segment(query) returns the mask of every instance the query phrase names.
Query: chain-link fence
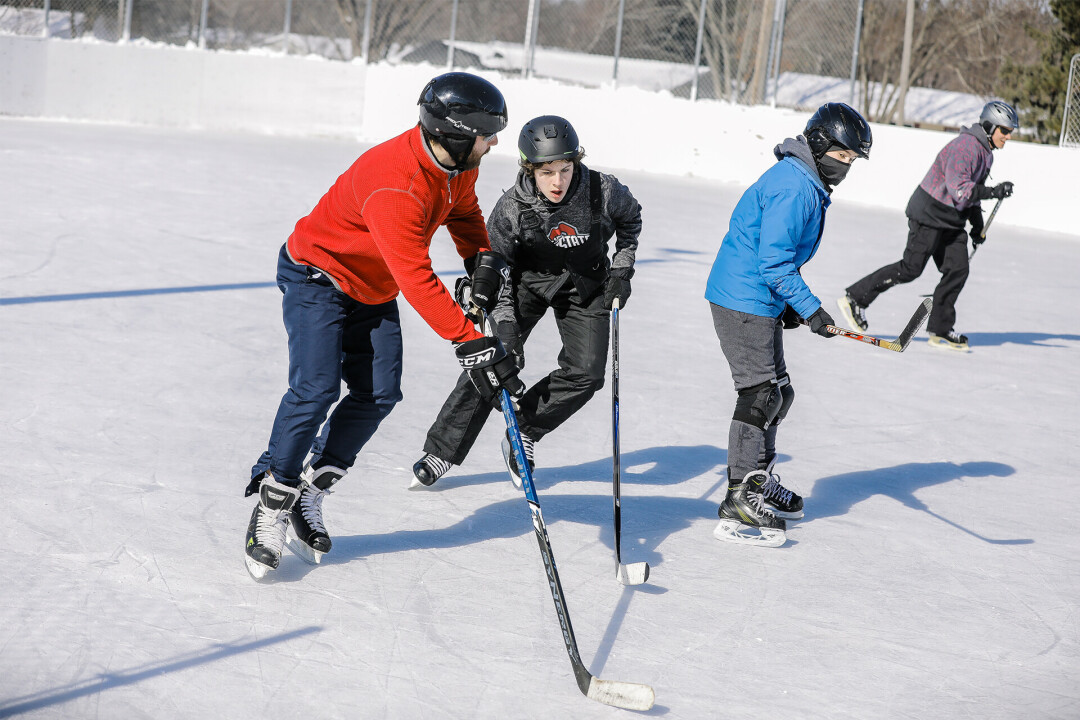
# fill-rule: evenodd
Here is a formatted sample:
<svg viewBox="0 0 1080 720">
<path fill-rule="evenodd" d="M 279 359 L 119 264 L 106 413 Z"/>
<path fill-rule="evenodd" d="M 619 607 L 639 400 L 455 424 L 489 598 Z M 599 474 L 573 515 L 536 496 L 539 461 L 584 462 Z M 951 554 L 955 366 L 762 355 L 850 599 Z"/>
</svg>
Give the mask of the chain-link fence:
<svg viewBox="0 0 1080 720">
<path fill-rule="evenodd" d="M 231 50 L 262 48 L 297 54 L 315 53 L 333 59 L 428 63 L 447 68 L 485 68 L 511 74 L 551 78 L 587 86 L 630 85 L 692 99 L 712 98 L 747 104 L 769 103 L 801 108 L 816 107 L 824 97 L 849 101 L 867 111 L 877 92 L 864 76 L 857 85 L 855 71 L 865 0 L 0 0 L 0 32 L 110 41 L 141 40 Z M 904 5 L 896 0 L 875 4 Z"/>
<path fill-rule="evenodd" d="M 1071 58 L 1067 91 L 1064 103 L 1064 110 L 1059 145 L 1063 147 L 1080 147 L 1080 54 L 1076 54 Z"/>
</svg>

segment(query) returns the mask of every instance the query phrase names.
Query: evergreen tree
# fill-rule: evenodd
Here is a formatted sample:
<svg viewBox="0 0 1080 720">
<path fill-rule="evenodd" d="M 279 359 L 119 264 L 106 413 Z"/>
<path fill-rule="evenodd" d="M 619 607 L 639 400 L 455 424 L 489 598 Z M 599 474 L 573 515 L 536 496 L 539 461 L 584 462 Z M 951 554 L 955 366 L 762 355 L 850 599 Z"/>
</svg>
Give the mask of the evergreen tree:
<svg viewBox="0 0 1080 720">
<path fill-rule="evenodd" d="M 1072 56 L 1080 52 L 1080 4 L 1075 0 L 1050 0 L 1050 10 L 1057 22 L 1046 32 L 1029 27 L 1028 32 L 1041 48 L 1040 62 L 1029 65 L 1022 65 L 1009 61 L 1005 62 L 998 76 L 997 91 L 1002 98 L 1014 104 L 1019 112 L 1023 134 L 1041 143 L 1055 143 L 1059 139 L 1067 88 L 1069 67 Z"/>
</svg>

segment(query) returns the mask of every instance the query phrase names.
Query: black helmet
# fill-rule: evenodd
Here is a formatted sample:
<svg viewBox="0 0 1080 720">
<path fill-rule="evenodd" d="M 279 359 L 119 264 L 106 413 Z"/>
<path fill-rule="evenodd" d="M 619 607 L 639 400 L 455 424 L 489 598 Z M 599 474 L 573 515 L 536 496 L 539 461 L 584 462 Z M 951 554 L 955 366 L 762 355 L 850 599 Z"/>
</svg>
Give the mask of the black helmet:
<svg viewBox="0 0 1080 720">
<path fill-rule="evenodd" d="M 535 165 L 556 160 L 573 160 L 579 156 L 580 148 L 577 134 L 572 125 L 565 119 L 554 115 L 545 115 L 530 120 L 522 128 L 518 141 L 518 148 L 522 160 Z"/>
<path fill-rule="evenodd" d="M 451 137 L 468 138 L 491 135 L 503 130 L 507 123 L 507 109 L 503 95 L 491 82 L 472 74 L 463 72 L 450 72 L 438 76 L 429 81 L 423 90 L 418 101 L 420 125 L 435 138 Z"/>
<path fill-rule="evenodd" d="M 872 141 L 871 129 L 860 113 L 844 103 L 826 103 L 817 110 L 807 123 L 804 134 L 815 159 L 822 157 L 834 144 L 855 152 L 858 157 L 868 159 Z"/>
<path fill-rule="evenodd" d="M 1003 101 L 995 100 L 987 103 L 982 110 L 980 117 L 980 123 L 988 135 L 992 135 L 994 127 L 1000 126 L 1016 130 L 1019 126 L 1017 112 L 1013 107 Z"/>
</svg>

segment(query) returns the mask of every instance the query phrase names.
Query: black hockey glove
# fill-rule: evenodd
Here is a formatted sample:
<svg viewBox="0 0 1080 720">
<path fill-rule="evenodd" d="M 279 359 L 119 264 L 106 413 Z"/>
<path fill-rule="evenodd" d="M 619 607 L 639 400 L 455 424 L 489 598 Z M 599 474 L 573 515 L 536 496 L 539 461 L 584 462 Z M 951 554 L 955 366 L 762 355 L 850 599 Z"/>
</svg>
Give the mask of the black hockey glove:
<svg viewBox="0 0 1080 720">
<path fill-rule="evenodd" d="M 995 198 L 998 199 L 1003 199 L 1011 196 L 1013 192 L 1013 182 L 1004 182 L 992 187 L 984 185 L 976 185 L 974 191 L 975 198 L 979 200 Z"/>
<path fill-rule="evenodd" d="M 788 330 L 797 328 L 804 323 L 803 319 L 790 305 L 786 304 L 783 312 L 781 316 L 781 322 L 784 330 Z"/>
<path fill-rule="evenodd" d="M 455 298 L 468 318 L 475 323 L 482 322 L 482 311 L 489 313 L 494 309 L 504 282 L 509 278 L 509 268 L 500 254 L 489 251 L 481 251 L 466 264 L 471 276 L 458 279 L 455 285 Z"/>
<path fill-rule="evenodd" d="M 496 333 L 503 345 L 506 351 L 511 358 L 518 369 L 523 369 L 525 364 L 525 359 L 522 340 L 519 326 L 516 321 L 503 321 L 496 324 Z"/>
<path fill-rule="evenodd" d="M 506 353 L 502 345 L 497 337 L 484 337 L 459 344 L 455 351 L 458 361 L 477 389 L 482 399 L 497 409 L 501 408 L 501 390 L 505 388 L 516 401 L 524 394 L 525 388 L 518 376 L 518 368 Z"/>
<path fill-rule="evenodd" d="M 984 221 L 980 208 L 973 207 L 968 210 L 968 219 L 971 225 L 969 234 L 975 247 L 977 247 L 986 240 L 983 235 Z"/>
<path fill-rule="evenodd" d="M 630 280 L 634 273 L 633 268 L 622 267 L 611 270 L 610 274 L 605 284 L 604 293 L 604 304 L 606 308 L 610 310 L 613 306 L 614 299 L 619 297 L 620 309 L 624 308 L 631 293 L 631 287 Z"/>
<path fill-rule="evenodd" d="M 828 331 L 827 326 L 835 324 L 833 318 L 825 311 L 822 306 L 807 318 L 811 331 L 824 337 L 829 338 L 836 337 Z"/>
</svg>

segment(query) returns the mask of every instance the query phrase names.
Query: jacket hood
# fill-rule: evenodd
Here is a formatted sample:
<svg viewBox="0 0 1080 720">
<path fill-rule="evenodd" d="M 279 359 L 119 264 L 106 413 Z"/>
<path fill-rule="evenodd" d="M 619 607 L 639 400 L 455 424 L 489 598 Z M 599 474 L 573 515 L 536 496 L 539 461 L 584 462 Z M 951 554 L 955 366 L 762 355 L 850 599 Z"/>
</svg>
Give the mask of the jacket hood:
<svg viewBox="0 0 1080 720">
<path fill-rule="evenodd" d="M 986 132 L 980 124 L 972 124 L 974 125 L 961 127 L 961 131 L 960 134 L 969 134 L 976 138 L 982 146 L 991 151 L 994 149 L 991 144 Z"/>
<path fill-rule="evenodd" d="M 820 182 L 821 179 L 817 169 L 817 164 L 808 144 L 803 135 L 799 135 L 794 138 L 787 138 L 781 143 L 774 147 L 774 154 L 778 161 L 788 156 L 794 157 L 802 162 Z"/>
</svg>

